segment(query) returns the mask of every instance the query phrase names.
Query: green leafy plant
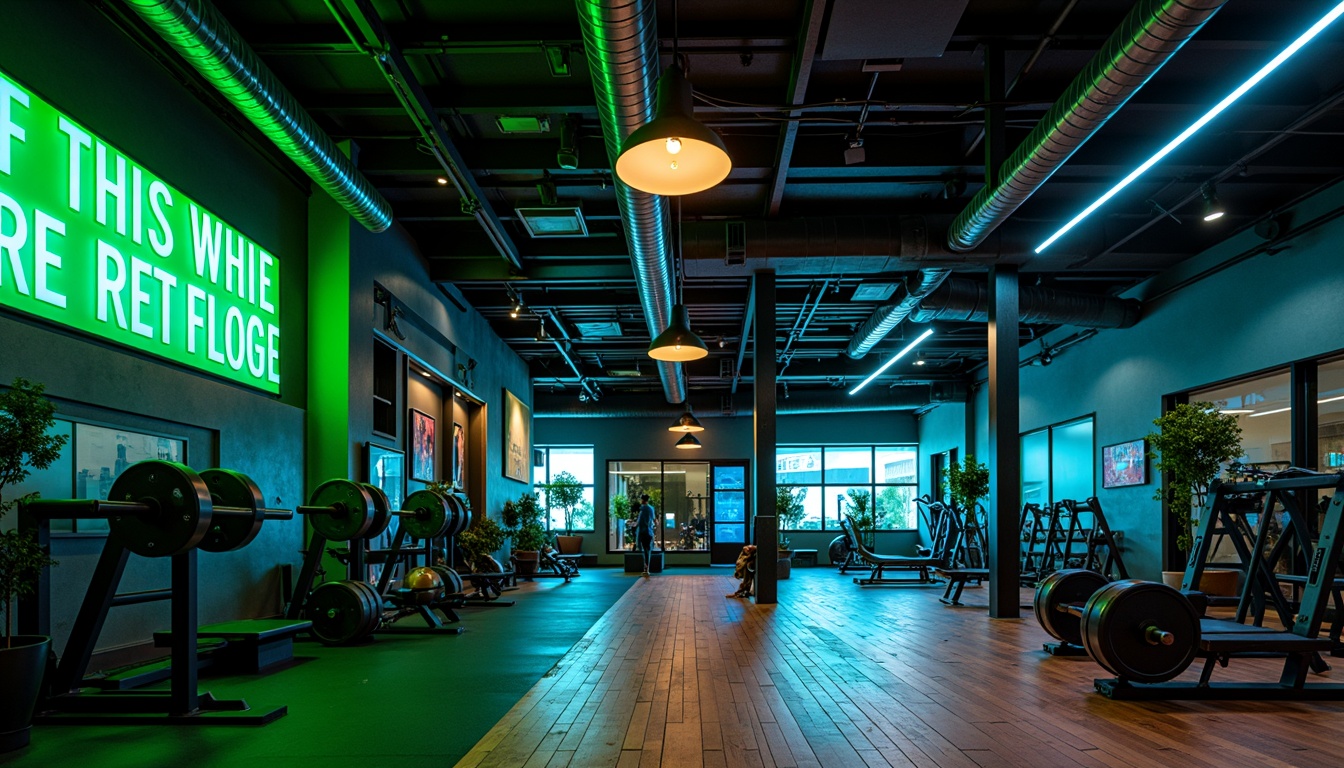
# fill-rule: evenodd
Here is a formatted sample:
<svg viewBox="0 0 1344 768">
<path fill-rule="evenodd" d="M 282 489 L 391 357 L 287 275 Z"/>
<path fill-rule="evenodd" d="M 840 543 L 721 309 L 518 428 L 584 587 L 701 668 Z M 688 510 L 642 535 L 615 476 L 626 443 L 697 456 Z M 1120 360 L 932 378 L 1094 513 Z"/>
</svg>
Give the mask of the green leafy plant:
<svg viewBox="0 0 1344 768">
<path fill-rule="evenodd" d="M 5 486 L 22 482 L 30 475 L 30 469 L 45 469 L 58 458 L 67 437 L 47 434 L 54 423 L 55 406 L 43 396 L 44 386 L 17 377 L 8 390 L 0 394 L 0 520 L 16 505 L 37 496 L 33 493 L 8 501 L 4 501 L 3 490 Z M 7 530 L 0 533 L 0 610 L 5 614 L 4 631 L 6 647 L 10 647 L 12 640 L 10 607 L 14 599 L 32 594 L 42 569 L 56 564 L 31 531 Z"/>
<path fill-rule="evenodd" d="M 953 462 L 943 470 L 947 492 L 953 506 L 964 512 L 972 512 L 979 501 L 989 495 L 989 468 L 984 464 L 976 462 L 973 456 L 968 454 L 960 464 Z"/>
<path fill-rule="evenodd" d="M 1216 478 L 1223 465 L 1241 455 L 1241 428 L 1235 415 L 1222 413 L 1212 402 L 1195 402 L 1176 406 L 1153 422 L 1159 431 L 1147 434 L 1150 448 L 1149 457 L 1155 459 L 1162 483 L 1154 498 L 1159 501 L 1166 501 L 1178 527 L 1177 546 L 1182 552 L 1188 552 L 1193 543 L 1193 511 L 1196 506 L 1203 507 L 1210 483 Z"/>
<path fill-rule="evenodd" d="M 803 504 L 808 491 L 808 487 L 783 484 L 778 484 L 776 490 L 775 509 L 780 536 L 780 549 L 787 549 L 790 541 L 782 535 L 784 531 L 797 529 L 805 514 Z"/>
<path fill-rule="evenodd" d="M 468 567 L 474 572 L 483 572 L 481 561 L 486 557 L 501 549 L 507 537 L 505 530 L 492 518 L 486 516 L 475 521 L 470 528 L 457 536 L 457 544 L 467 562 Z"/>
<path fill-rule="evenodd" d="M 856 533 L 862 537 L 869 548 L 875 547 L 875 516 L 871 501 L 871 493 L 865 490 L 852 488 L 847 491 L 846 514 L 854 525 Z"/>
<path fill-rule="evenodd" d="M 537 496 L 530 493 L 524 493 L 517 500 L 505 502 L 502 517 L 507 534 L 512 538 L 513 548 L 518 551 L 539 551 L 547 545 L 547 533 L 542 521 L 542 513 Z"/>
<path fill-rule="evenodd" d="M 575 515 L 577 510 L 584 501 L 584 487 L 574 475 L 566 471 L 562 471 L 554 476 L 551 482 L 544 486 L 548 507 L 555 507 L 560 509 L 564 519 L 564 527 L 565 535 L 573 535 Z"/>
</svg>

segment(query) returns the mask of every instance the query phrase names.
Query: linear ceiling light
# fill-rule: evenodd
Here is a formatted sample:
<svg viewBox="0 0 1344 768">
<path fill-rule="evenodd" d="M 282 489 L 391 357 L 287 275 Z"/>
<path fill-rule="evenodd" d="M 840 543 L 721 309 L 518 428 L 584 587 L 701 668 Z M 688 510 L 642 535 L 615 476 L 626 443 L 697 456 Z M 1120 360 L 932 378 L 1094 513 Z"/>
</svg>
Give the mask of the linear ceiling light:
<svg viewBox="0 0 1344 768">
<path fill-rule="evenodd" d="M 1250 414 L 1248 418 L 1251 418 L 1280 413 L 1286 412 L 1291 410 L 1291 407 L 1285 407 L 1276 409 L 1265 411 Z"/>
<path fill-rule="evenodd" d="M 933 334 L 933 329 L 927 329 L 920 335 L 886 362 L 862 382 L 847 393 L 851 396 L 855 394 L 884 372 L 896 362 L 911 351 L 925 339 Z"/>
<path fill-rule="evenodd" d="M 1252 76 L 1156 153 L 1034 249 L 1038 255 L 1083 220 L 1183 143 L 1297 52 L 1344 13 L 1344 1 L 1333 7 L 1330 11 Z"/>
</svg>

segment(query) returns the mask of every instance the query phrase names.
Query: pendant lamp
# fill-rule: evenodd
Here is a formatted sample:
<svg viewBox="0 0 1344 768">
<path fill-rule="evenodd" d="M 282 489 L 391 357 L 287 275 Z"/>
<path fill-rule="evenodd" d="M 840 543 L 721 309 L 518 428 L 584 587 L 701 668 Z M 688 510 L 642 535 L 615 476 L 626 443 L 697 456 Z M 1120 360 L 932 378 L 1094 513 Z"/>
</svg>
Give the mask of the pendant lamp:
<svg viewBox="0 0 1344 768">
<path fill-rule="evenodd" d="M 663 72 L 658 82 L 655 117 L 630 134 L 623 143 L 615 165 L 615 173 L 623 183 L 638 190 L 658 195 L 679 196 L 704 191 L 723 181 L 732 169 L 732 162 L 720 137 L 694 118 L 692 87 L 679 63 L 675 63 Z"/>
<path fill-rule="evenodd" d="M 705 429 L 691 411 L 687 409 L 668 429 L 669 431 L 690 433 L 693 432 L 701 432 Z"/>
<path fill-rule="evenodd" d="M 677 302 L 672 306 L 669 326 L 653 339 L 648 350 L 649 356 L 660 361 L 683 362 L 700 359 L 708 355 L 707 345 L 690 329 L 686 309 L 681 299 L 680 290 L 681 286 L 679 280 Z M 681 248 L 681 202 L 678 196 L 676 210 L 677 225 L 676 236 L 676 267 L 680 276 Z"/>
<path fill-rule="evenodd" d="M 675 444 L 675 448 L 684 450 L 695 449 L 701 449 L 702 445 L 698 439 L 693 434 L 687 433 Z"/>
</svg>

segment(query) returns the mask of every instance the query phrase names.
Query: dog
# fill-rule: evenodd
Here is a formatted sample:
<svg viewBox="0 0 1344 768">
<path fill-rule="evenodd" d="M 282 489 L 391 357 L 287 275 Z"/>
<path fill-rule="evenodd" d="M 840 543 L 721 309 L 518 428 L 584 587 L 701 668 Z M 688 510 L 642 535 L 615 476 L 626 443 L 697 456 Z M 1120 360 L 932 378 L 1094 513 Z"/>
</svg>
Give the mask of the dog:
<svg viewBox="0 0 1344 768">
<path fill-rule="evenodd" d="M 747 598 L 751 595 L 756 569 L 756 545 L 744 545 L 736 561 L 734 573 L 734 577 L 741 579 L 737 591 L 725 596 L 731 598 Z"/>
</svg>

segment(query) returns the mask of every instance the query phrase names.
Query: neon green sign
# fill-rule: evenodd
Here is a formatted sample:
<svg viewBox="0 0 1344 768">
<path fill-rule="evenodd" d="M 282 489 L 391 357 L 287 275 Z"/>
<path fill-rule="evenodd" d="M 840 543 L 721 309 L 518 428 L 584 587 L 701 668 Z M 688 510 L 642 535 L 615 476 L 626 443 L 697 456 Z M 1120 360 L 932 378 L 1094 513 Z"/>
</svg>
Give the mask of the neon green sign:
<svg viewBox="0 0 1344 768">
<path fill-rule="evenodd" d="M 0 72 L 0 304 L 144 352 L 273 393 L 280 392 L 279 264 L 274 255 Z"/>
</svg>

